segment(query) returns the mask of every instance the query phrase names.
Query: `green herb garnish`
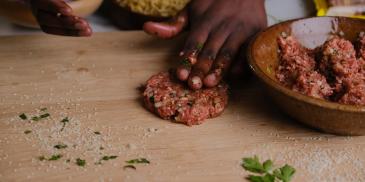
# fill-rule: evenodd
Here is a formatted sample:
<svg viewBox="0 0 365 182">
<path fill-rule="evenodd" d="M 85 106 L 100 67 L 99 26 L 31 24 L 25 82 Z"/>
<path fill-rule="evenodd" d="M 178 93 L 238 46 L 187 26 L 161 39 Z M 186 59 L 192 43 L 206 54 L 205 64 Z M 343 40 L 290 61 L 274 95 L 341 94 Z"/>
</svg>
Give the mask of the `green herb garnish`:
<svg viewBox="0 0 365 182">
<path fill-rule="evenodd" d="M 190 63 L 189 58 L 184 58 L 181 62 L 181 64 L 187 67 L 190 67 L 191 65 L 191 61 Z"/>
<path fill-rule="evenodd" d="M 288 165 L 286 165 L 278 169 L 274 170 L 274 174 L 276 177 L 284 182 L 290 182 L 292 178 L 292 177 L 295 173 L 296 170 L 292 167 Z"/>
<path fill-rule="evenodd" d="M 102 134 L 98 131 L 97 131 L 95 132 L 94 133 L 94 134 L 99 135 L 100 135 Z"/>
<path fill-rule="evenodd" d="M 137 158 L 139 159 L 134 159 L 126 161 L 126 163 L 131 164 L 138 164 L 143 163 L 150 164 L 150 161 L 146 160 L 148 159 L 142 158 Z"/>
<path fill-rule="evenodd" d="M 252 182 L 276 182 L 274 181 L 290 182 L 295 172 L 294 168 L 288 165 L 286 165 L 278 169 L 273 170 L 273 163 L 271 160 L 267 160 L 262 163 L 260 162 L 258 157 L 254 156 L 253 158 L 243 158 L 242 161 L 242 167 L 248 171 L 252 172 L 253 173 L 260 174 L 258 175 L 249 175 L 247 179 Z"/>
<path fill-rule="evenodd" d="M 115 159 L 119 156 L 104 156 L 100 159 L 103 160 L 107 161 L 108 160 Z"/>
<path fill-rule="evenodd" d="M 104 156 L 97 162 L 94 164 L 98 165 L 102 164 L 102 161 L 106 161 L 114 159 L 115 159 L 119 156 L 115 156 L 114 155 L 110 156 Z"/>
<path fill-rule="evenodd" d="M 66 163 L 68 163 L 72 160 L 68 159 L 67 158 Z"/>
<path fill-rule="evenodd" d="M 67 145 L 63 144 L 58 144 L 54 146 L 54 148 L 59 149 L 63 149 L 69 147 Z"/>
<path fill-rule="evenodd" d="M 155 98 L 153 97 L 155 96 L 150 96 L 152 97 L 149 97 L 150 102 L 154 103 Z"/>
<path fill-rule="evenodd" d="M 63 123 L 63 125 L 60 131 L 63 131 L 66 125 L 66 123 L 70 122 L 69 121 L 68 117 L 66 117 L 59 122 Z"/>
<path fill-rule="evenodd" d="M 36 116 L 34 116 L 30 119 L 34 121 L 39 121 L 40 119 L 40 117 Z"/>
<path fill-rule="evenodd" d="M 130 168 L 136 170 L 136 167 L 133 165 L 125 165 L 123 168 L 124 170 L 128 168 Z"/>
<path fill-rule="evenodd" d="M 79 158 L 78 159 L 77 157 L 76 162 L 77 165 L 82 167 L 86 165 L 86 161 Z"/>
<path fill-rule="evenodd" d="M 26 117 L 25 113 L 23 113 L 18 116 L 23 120 L 27 120 L 27 115 Z"/>
<path fill-rule="evenodd" d="M 24 134 L 29 134 L 33 131 L 29 130 L 26 130 L 25 129 Z"/>
<path fill-rule="evenodd" d="M 41 118 L 46 118 L 50 116 L 50 114 L 48 113 L 46 113 L 39 116 Z"/>
<path fill-rule="evenodd" d="M 103 150 L 104 150 L 104 147 L 101 147 L 98 149 Z"/>
<path fill-rule="evenodd" d="M 53 161 L 58 160 L 63 156 L 60 154 L 56 154 L 58 155 L 53 155 L 47 160 L 49 161 Z"/>
</svg>

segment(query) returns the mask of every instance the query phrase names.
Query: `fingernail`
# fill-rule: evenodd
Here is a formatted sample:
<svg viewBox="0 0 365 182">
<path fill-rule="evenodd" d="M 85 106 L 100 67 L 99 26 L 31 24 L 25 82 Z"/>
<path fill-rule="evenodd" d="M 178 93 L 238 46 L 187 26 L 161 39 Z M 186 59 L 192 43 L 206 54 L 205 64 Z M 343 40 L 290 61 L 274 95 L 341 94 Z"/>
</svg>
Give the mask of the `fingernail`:
<svg viewBox="0 0 365 182">
<path fill-rule="evenodd" d="M 200 78 L 201 77 L 195 76 L 194 76 L 191 81 L 192 83 L 192 87 L 195 89 L 200 89 L 202 86 L 202 82 Z"/>
</svg>

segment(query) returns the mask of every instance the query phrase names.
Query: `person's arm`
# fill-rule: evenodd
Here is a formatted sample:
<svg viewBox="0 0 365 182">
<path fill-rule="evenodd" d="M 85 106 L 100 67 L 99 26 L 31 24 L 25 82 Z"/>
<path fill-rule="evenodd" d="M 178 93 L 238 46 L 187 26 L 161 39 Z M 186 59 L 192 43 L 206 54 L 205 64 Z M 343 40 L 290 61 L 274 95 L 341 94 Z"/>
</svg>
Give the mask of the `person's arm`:
<svg viewBox="0 0 365 182">
<path fill-rule="evenodd" d="M 174 18 L 170 21 L 161 23 L 155 22 L 148 22 L 144 24 L 144 29 L 147 33 L 155 35 L 162 38 L 171 38 L 182 32 L 183 29 L 189 25 L 190 32 L 186 41 L 185 46 L 181 52 L 181 56 L 183 56 L 183 64 L 177 70 L 177 76 L 180 80 L 188 82 L 189 86 L 193 89 L 200 89 L 204 85 L 208 87 L 212 87 L 218 84 L 224 75 L 230 68 L 239 69 L 236 65 L 244 65 L 238 59 L 233 65 L 232 63 L 244 42 L 251 36 L 267 26 L 266 12 L 264 6 L 264 0 L 192 0 L 188 6 Z"/>
<path fill-rule="evenodd" d="M 31 8 L 33 13 L 37 20 L 42 30 L 47 33 L 51 34 L 71 36 L 89 36 L 93 33 L 87 21 L 80 17 L 74 15 L 71 7 L 66 4 L 63 0 L 24 0 Z"/>
</svg>

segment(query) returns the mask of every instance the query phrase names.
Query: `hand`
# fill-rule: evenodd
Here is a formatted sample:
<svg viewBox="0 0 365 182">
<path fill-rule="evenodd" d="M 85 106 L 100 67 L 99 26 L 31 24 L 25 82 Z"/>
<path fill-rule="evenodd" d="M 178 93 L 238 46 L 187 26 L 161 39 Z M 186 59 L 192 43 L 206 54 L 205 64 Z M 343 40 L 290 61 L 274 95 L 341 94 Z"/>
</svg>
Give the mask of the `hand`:
<svg viewBox="0 0 365 182">
<path fill-rule="evenodd" d="M 51 34 L 71 36 L 89 36 L 93 33 L 87 21 L 80 17 L 74 15 L 71 8 L 62 0 L 29 0 L 29 4 L 42 30 L 47 33 Z"/>
<path fill-rule="evenodd" d="M 162 38 L 171 38 L 177 35 L 189 24 L 190 26 L 190 31 L 184 47 L 180 54 L 183 58 L 182 65 L 177 68 L 177 77 L 183 81 L 188 81 L 189 86 L 193 89 L 200 89 L 204 85 L 208 87 L 216 86 L 230 67 L 234 70 L 241 70 L 235 65 L 243 65 L 243 63 L 237 61 L 231 66 L 234 59 L 238 54 L 240 48 L 247 39 L 254 34 L 267 26 L 267 22 L 264 4 L 264 0 L 192 0 L 188 6 L 174 18 L 167 22 L 158 23 L 156 22 L 148 22 L 144 24 L 144 29 L 147 33 L 155 35 Z"/>
</svg>

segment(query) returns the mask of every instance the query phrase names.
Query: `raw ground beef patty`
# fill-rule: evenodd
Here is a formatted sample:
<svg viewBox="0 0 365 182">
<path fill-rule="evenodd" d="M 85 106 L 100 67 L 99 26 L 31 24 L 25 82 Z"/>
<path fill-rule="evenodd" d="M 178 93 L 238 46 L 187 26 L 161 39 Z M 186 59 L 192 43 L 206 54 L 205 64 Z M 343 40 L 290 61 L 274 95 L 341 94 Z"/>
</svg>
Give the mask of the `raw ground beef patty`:
<svg viewBox="0 0 365 182">
<path fill-rule="evenodd" d="M 172 120 L 186 124 L 190 126 L 200 124 L 206 119 L 215 117 L 220 115 L 226 107 L 228 99 L 228 88 L 226 84 L 221 84 L 213 88 L 205 88 L 195 91 L 191 90 L 183 83 L 174 78 L 173 75 L 168 72 L 161 72 L 151 77 L 147 82 L 143 94 L 144 102 L 147 108 L 158 115 L 162 118 Z"/>
<path fill-rule="evenodd" d="M 280 60 L 276 75 L 277 79 L 284 85 L 300 93 L 313 97 L 327 100 L 344 104 L 355 105 L 365 105 L 365 63 L 364 59 L 365 53 L 365 38 L 362 33 L 356 43 L 357 47 L 356 50 L 352 42 L 338 36 L 334 36 L 328 40 L 321 46 L 313 50 L 305 48 L 292 36 L 284 36 L 278 38 L 278 42 L 280 51 Z"/>
</svg>

